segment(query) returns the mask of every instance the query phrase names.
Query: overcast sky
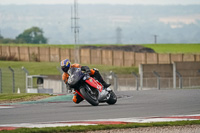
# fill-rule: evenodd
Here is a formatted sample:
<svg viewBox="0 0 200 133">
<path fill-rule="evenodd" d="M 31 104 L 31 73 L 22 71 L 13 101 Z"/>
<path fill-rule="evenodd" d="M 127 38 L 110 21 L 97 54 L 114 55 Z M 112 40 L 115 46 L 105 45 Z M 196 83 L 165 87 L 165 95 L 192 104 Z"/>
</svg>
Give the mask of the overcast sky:
<svg viewBox="0 0 200 133">
<path fill-rule="evenodd" d="M 196 4 L 200 4 L 200 0 L 78 0 L 78 3 L 81 4 L 129 4 L 127 5 L 134 4 L 138 4 L 155 5 L 181 5 Z M 13 4 L 20 4 L 18 5 L 25 4 L 69 4 L 73 3 L 74 0 L 0 0 L 0 4 L 2 5 Z"/>
</svg>

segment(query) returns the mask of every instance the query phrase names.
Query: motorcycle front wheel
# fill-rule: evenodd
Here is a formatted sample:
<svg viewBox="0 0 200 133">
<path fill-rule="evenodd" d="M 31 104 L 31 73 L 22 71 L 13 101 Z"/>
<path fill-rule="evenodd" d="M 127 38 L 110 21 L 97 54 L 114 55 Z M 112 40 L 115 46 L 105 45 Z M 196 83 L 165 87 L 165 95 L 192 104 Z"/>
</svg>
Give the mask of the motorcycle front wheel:
<svg viewBox="0 0 200 133">
<path fill-rule="evenodd" d="M 90 92 L 92 91 L 85 88 L 86 87 L 81 87 L 80 90 L 81 95 L 82 94 L 86 101 L 90 103 L 90 104 L 94 106 L 98 106 L 99 104 L 99 102 L 97 96 L 95 92 Z"/>
</svg>

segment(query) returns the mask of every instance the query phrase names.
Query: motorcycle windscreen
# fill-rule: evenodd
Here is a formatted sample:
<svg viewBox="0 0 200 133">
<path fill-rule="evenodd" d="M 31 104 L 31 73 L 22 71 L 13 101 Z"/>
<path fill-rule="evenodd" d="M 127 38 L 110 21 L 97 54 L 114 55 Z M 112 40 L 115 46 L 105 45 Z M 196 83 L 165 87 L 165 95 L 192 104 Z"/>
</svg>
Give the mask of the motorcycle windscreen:
<svg viewBox="0 0 200 133">
<path fill-rule="evenodd" d="M 85 80 L 87 84 L 89 84 L 91 87 L 96 88 L 101 92 L 103 88 L 103 86 L 93 78 L 91 77 L 87 80 Z"/>
<path fill-rule="evenodd" d="M 81 70 L 80 68 L 70 68 L 69 72 L 67 73 L 69 73 L 68 84 L 70 85 L 74 85 L 78 82 L 80 81 L 80 80 L 84 75 Z"/>
</svg>

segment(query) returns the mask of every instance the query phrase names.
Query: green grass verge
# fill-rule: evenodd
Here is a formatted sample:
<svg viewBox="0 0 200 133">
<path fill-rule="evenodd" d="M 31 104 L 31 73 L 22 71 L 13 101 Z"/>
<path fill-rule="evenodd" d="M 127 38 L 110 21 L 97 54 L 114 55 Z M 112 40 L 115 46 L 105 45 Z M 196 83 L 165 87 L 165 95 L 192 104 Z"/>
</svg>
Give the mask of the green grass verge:
<svg viewBox="0 0 200 133">
<path fill-rule="evenodd" d="M 20 94 L 0 94 L 0 102 L 7 101 L 13 101 L 17 100 L 26 101 L 30 100 L 35 97 L 42 96 L 51 96 L 48 94 L 30 94 L 22 93 Z"/>
<path fill-rule="evenodd" d="M 196 120 L 194 121 L 186 121 L 168 122 L 164 122 L 146 123 L 132 123 L 128 124 L 110 125 L 100 125 L 82 126 L 60 127 L 36 128 L 20 128 L 15 130 L 9 131 L 0 131 L 3 133 L 38 133 L 57 133 L 78 132 L 84 132 L 89 131 L 102 130 L 119 129 L 135 128 L 144 127 L 154 127 L 171 126 L 177 126 L 194 125 L 198 125 L 200 124 L 200 120 Z"/>
<path fill-rule="evenodd" d="M 200 53 L 200 44 L 145 44 L 147 45 L 143 45 L 143 46 L 154 49 L 156 51 L 154 52 L 161 53 Z"/>
<path fill-rule="evenodd" d="M 60 67 L 60 63 L 58 62 L 31 62 L 13 61 L 0 61 L 1 66 L 0 67 L 1 68 L 7 68 L 9 65 L 12 68 L 21 68 L 23 66 L 28 70 L 30 75 L 60 75 L 60 73 L 57 69 L 57 67 Z M 96 65 L 87 65 L 91 68 L 96 68 L 100 70 L 100 72 L 107 72 L 112 71 L 118 74 L 129 74 L 134 71 L 134 72 L 138 72 L 138 68 L 134 67 L 118 67 L 114 66 Z M 82 65 L 84 65 L 83 63 Z"/>
<path fill-rule="evenodd" d="M 30 62 L 14 61 L 0 61 L 1 66 L 0 67 L 3 68 L 7 68 L 9 66 L 12 68 L 22 68 L 22 66 L 26 68 L 29 72 L 30 75 L 58 75 L 60 74 L 56 67 L 60 65 L 60 63 L 56 62 Z"/>
<path fill-rule="evenodd" d="M 142 46 L 148 47 L 153 49 L 158 53 L 200 53 L 200 44 L 143 44 Z M 57 45 L 55 44 L 0 44 L 0 46 L 26 46 L 35 47 L 33 46 L 40 47 L 50 47 L 67 48 L 74 48 L 74 44 Z M 88 45 L 99 46 L 106 46 L 109 44 L 87 44 Z M 86 44 L 81 44 L 78 46 L 85 46 L 87 45 Z M 120 45 L 117 46 L 122 46 L 126 44 Z"/>
</svg>

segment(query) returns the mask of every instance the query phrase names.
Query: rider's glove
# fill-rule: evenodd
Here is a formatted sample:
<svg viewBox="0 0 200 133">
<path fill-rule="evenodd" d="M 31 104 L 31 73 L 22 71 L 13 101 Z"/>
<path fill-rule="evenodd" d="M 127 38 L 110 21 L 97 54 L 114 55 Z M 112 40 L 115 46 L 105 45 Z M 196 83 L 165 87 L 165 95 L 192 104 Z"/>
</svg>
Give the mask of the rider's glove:
<svg viewBox="0 0 200 133">
<path fill-rule="evenodd" d="M 91 71 L 90 70 L 86 70 L 86 72 L 88 75 Z"/>
<path fill-rule="evenodd" d="M 82 65 L 81 70 L 84 71 L 89 74 L 91 72 L 89 67 L 87 66 L 83 66 Z"/>
</svg>

